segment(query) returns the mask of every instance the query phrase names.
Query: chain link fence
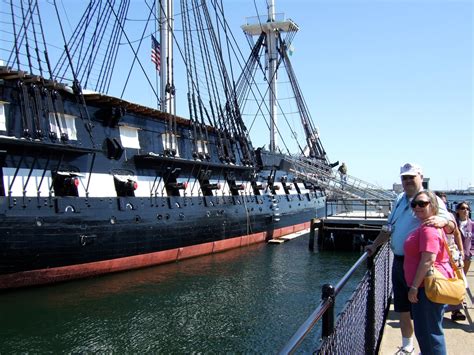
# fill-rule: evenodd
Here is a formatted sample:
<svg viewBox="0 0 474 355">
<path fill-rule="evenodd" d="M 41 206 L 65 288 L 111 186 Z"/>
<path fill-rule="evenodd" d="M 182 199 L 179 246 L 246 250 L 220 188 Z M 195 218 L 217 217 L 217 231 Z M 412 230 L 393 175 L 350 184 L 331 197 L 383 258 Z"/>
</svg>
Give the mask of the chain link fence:
<svg viewBox="0 0 474 355">
<path fill-rule="evenodd" d="M 385 244 L 374 258 L 375 259 L 367 258 L 367 270 L 361 281 L 337 319 L 333 332 L 328 336 L 323 339 L 317 353 L 322 354 L 372 354 L 376 353 L 380 342 L 384 324 L 388 311 L 391 294 L 391 265 L 393 261 L 393 257 L 388 244 Z"/>
<path fill-rule="evenodd" d="M 322 322 L 322 339 L 315 353 L 320 354 L 373 354 L 378 352 L 385 322 L 390 304 L 392 288 L 391 283 L 391 266 L 393 262 L 393 255 L 387 242 L 372 259 L 365 252 L 339 282 L 336 286 L 324 285 L 322 299 L 320 305 L 298 330 L 279 354 L 293 353 L 313 327 L 320 321 Z M 358 285 L 338 316 L 335 322 L 334 318 L 334 305 L 338 294 L 356 270 L 365 264 L 367 269 Z"/>
</svg>

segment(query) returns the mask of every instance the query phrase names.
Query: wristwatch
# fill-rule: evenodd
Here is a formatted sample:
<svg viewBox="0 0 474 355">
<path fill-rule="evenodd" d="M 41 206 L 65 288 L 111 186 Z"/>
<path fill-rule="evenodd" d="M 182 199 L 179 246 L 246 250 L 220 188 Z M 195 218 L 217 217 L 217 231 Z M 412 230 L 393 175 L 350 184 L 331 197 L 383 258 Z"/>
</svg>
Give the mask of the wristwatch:
<svg viewBox="0 0 474 355">
<path fill-rule="evenodd" d="M 383 225 L 381 229 L 382 231 L 387 232 L 391 232 L 392 228 L 391 224 L 385 224 L 387 225 Z"/>
</svg>

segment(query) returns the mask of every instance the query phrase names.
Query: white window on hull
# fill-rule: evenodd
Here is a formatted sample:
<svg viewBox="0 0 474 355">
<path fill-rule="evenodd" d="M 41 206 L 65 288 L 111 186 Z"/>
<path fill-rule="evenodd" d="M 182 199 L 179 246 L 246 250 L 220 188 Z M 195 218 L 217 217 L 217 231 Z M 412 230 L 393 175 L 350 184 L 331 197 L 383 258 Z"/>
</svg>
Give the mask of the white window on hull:
<svg viewBox="0 0 474 355">
<path fill-rule="evenodd" d="M 200 194 L 200 188 L 199 181 L 195 179 L 190 179 L 188 180 L 190 181 L 186 180 L 188 182 L 187 187 L 185 191 L 186 196 L 199 196 Z"/>
<path fill-rule="evenodd" d="M 163 146 L 165 151 L 172 152 L 172 155 L 177 156 L 179 156 L 179 153 L 177 141 L 177 136 L 174 134 L 170 133 L 165 133 L 161 134 Z"/>
<path fill-rule="evenodd" d="M 6 120 L 5 107 L 5 103 L 1 102 L 0 103 L 0 131 L 6 131 Z"/>
<path fill-rule="evenodd" d="M 89 197 L 115 197 L 117 196 L 114 183 L 114 179 L 112 175 L 108 174 L 92 173 L 94 174 L 85 174 L 85 176 L 82 180 L 84 184 L 89 183 L 88 189 Z M 78 187 L 80 188 L 79 193 L 80 196 L 85 195 L 85 189 L 81 188 L 82 184 Z"/>
<path fill-rule="evenodd" d="M 207 141 L 202 140 L 198 140 L 197 143 L 198 154 L 199 153 L 208 154 L 208 145 Z"/>
<path fill-rule="evenodd" d="M 239 186 L 243 186 L 238 190 L 239 195 L 254 195 L 254 192 L 252 186 L 250 182 L 246 182 L 240 181 L 242 182 L 237 182 L 235 183 Z"/>
<path fill-rule="evenodd" d="M 285 195 L 286 193 L 281 183 L 279 182 L 274 182 L 273 186 L 276 195 Z"/>
<path fill-rule="evenodd" d="M 40 169 L 35 169 L 31 172 L 30 169 L 19 169 L 18 171 L 14 168 L 3 167 L 3 184 L 6 196 L 11 192 L 11 196 L 20 196 L 37 197 L 39 193 L 39 197 L 48 197 L 50 192 L 49 189 L 52 183 L 52 179 L 50 171 L 45 172 Z"/>
<path fill-rule="evenodd" d="M 311 191 L 306 188 L 304 183 L 299 182 L 297 183 L 296 183 L 299 188 L 301 194 L 305 194 L 310 192 Z"/>
<path fill-rule="evenodd" d="M 119 126 L 120 135 L 120 139 L 123 147 L 126 148 L 131 148 L 140 149 L 139 139 L 138 134 L 138 128 L 127 126 L 123 125 Z"/>
<path fill-rule="evenodd" d="M 76 128 L 75 123 L 76 116 L 66 114 L 50 112 L 49 115 L 50 130 L 56 133 L 57 137 L 60 138 L 62 133 L 66 133 L 69 140 L 77 140 L 77 132 Z"/>
<path fill-rule="evenodd" d="M 220 181 L 220 189 L 217 189 L 216 191 L 216 195 L 219 196 L 230 196 L 232 195 L 230 190 L 229 185 L 227 181 L 223 180 L 224 181 Z"/>
</svg>

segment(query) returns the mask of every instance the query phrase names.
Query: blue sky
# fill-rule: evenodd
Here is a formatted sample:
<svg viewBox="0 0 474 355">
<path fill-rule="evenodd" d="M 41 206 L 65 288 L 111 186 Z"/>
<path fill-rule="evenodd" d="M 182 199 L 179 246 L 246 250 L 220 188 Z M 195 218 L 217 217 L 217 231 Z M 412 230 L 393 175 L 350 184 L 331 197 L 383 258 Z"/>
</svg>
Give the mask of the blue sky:
<svg viewBox="0 0 474 355">
<path fill-rule="evenodd" d="M 276 12 L 285 12 L 286 17 L 294 20 L 301 28 L 294 41 L 295 49 L 292 60 L 313 119 L 320 130 L 321 139 L 331 160 L 346 161 L 350 174 L 385 187 L 390 187 L 398 178 L 399 167 L 406 162 L 415 162 L 421 165 L 432 189 L 460 189 L 474 183 L 473 147 L 473 1 L 441 1 L 323 0 L 309 1 L 297 0 L 285 1 L 279 0 Z M 237 5 L 240 1 L 229 1 Z"/>
<path fill-rule="evenodd" d="M 349 174 L 387 188 L 398 181 L 399 167 L 406 162 L 415 162 L 421 165 L 432 189 L 462 189 L 474 183 L 473 64 L 473 1 L 424 0 L 276 0 L 276 12 L 282 12 L 297 23 L 300 29 L 293 42 L 294 52 L 291 59 L 312 118 L 319 130 L 322 142 L 331 161 L 337 160 L 346 162 Z M 249 51 L 240 27 L 246 17 L 255 16 L 255 3 L 261 15 L 266 15 L 265 0 L 224 0 L 230 25 L 243 47 L 243 51 Z M 150 93 L 142 88 L 143 82 L 138 81 L 128 89 L 130 101 L 152 106 L 155 101 Z M 84 5 L 84 1 L 58 0 L 68 14 L 64 21 L 67 30 L 67 20 L 73 21 Z M 261 133 L 258 126 L 251 133 L 255 147 L 267 143 L 267 136 Z M 143 64 L 153 73 L 153 67 L 149 59 L 149 43 L 143 45 Z M 131 0 L 132 8 L 143 6 L 143 0 Z M 178 107 L 188 107 L 183 101 Z"/>
</svg>

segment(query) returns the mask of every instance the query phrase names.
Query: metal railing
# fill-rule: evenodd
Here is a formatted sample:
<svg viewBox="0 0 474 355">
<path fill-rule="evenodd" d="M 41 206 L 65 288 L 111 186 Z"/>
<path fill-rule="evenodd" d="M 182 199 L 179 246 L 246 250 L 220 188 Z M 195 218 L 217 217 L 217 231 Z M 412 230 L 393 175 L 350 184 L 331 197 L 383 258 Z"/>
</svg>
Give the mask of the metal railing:
<svg viewBox="0 0 474 355">
<path fill-rule="evenodd" d="M 343 198 L 350 199 L 372 199 L 393 200 L 396 196 L 395 192 L 386 190 L 378 186 L 350 175 L 345 175 L 343 179 L 337 172 L 331 169 L 326 165 L 320 162 L 303 157 L 293 156 L 286 156 L 285 161 L 291 166 L 290 170 L 295 176 L 324 188 L 329 194 Z"/>
<path fill-rule="evenodd" d="M 388 312 L 391 295 L 391 265 L 393 261 L 393 256 L 387 242 L 374 257 L 368 257 L 366 251 L 344 276 L 335 286 L 327 284 L 322 287 L 322 300 L 316 309 L 299 328 L 280 352 L 280 354 L 292 354 L 302 342 L 318 321 L 322 321 L 322 339 L 315 353 L 324 354 L 337 354 L 362 353 L 369 354 L 376 353 L 380 343 L 383 328 Z M 338 316 L 335 325 L 334 309 L 336 298 L 344 286 L 357 270 L 365 261 L 368 269 L 342 311 Z"/>
<path fill-rule="evenodd" d="M 367 199 L 327 199 L 326 202 L 326 212 L 325 210 L 326 217 L 338 214 L 357 212 L 357 216 L 365 219 L 370 218 L 387 218 L 388 215 L 392 208 L 393 200 Z"/>
<path fill-rule="evenodd" d="M 264 24 L 268 22 L 268 15 L 264 15 L 260 16 L 254 16 L 246 17 L 245 20 L 245 25 L 247 25 Z M 284 21 L 285 19 L 285 14 L 283 13 L 275 13 L 274 16 L 274 20 L 277 21 Z"/>
</svg>

